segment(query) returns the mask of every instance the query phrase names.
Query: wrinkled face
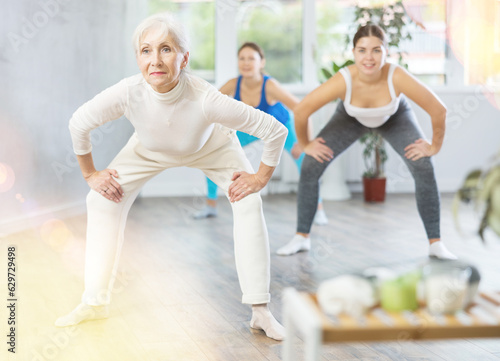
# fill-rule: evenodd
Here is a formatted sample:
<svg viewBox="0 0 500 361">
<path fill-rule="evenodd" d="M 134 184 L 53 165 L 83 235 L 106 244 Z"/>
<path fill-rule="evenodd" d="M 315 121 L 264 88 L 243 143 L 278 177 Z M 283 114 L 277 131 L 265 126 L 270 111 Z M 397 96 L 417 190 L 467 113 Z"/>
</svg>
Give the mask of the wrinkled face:
<svg viewBox="0 0 500 361">
<path fill-rule="evenodd" d="M 145 32 L 141 39 L 139 48 L 136 56 L 138 65 L 141 72 L 146 81 L 150 84 L 155 91 L 162 93 L 166 93 L 175 87 L 179 81 L 181 71 L 187 64 L 189 56 L 189 51 L 184 55 L 169 34 L 166 38 L 163 33 L 155 29 L 150 29 Z"/>
<path fill-rule="evenodd" d="M 261 71 L 264 67 L 265 63 L 265 59 L 262 59 L 257 51 L 249 47 L 245 47 L 241 49 L 238 55 L 238 66 L 240 74 L 244 77 L 252 77 L 260 75 Z"/>
<path fill-rule="evenodd" d="M 381 69 L 386 62 L 387 50 L 382 41 L 378 37 L 372 36 L 366 36 L 368 37 L 363 37 L 358 40 L 353 50 L 355 64 L 359 71 L 367 75 L 375 73 Z"/>
</svg>

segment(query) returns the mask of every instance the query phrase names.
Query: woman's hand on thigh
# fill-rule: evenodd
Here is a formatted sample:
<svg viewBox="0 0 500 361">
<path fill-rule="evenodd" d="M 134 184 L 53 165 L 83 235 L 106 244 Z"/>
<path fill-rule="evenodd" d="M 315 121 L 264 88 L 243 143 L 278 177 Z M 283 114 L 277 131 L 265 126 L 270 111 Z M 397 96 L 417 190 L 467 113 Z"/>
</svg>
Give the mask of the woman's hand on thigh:
<svg viewBox="0 0 500 361">
<path fill-rule="evenodd" d="M 119 183 L 114 178 L 119 178 L 117 170 L 112 169 L 103 169 L 105 170 L 95 172 L 86 178 L 87 183 L 91 189 L 97 192 L 107 199 L 113 201 L 117 203 L 121 201 L 124 193 Z"/>
<path fill-rule="evenodd" d="M 331 161 L 334 157 L 334 153 L 332 149 L 325 144 L 326 143 L 324 139 L 320 137 L 313 139 L 304 149 L 304 152 L 308 155 L 312 157 L 320 163 L 327 162 Z"/>
<path fill-rule="evenodd" d="M 413 143 L 404 148 L 406 158 L 415 161 L 424 157 L 429 157 L 437 153 L 433 149 L 431 145 L 426 140 L 422 139 L 418 139 Z"/>
<path fill-rule="evenodd" d="M 255 193 L 259 191 L 264 188 L 267 183 L 259 178 L 256 174 L 252 174 L 242 171 L 233 173 L 232 181 L 233 181 L 229 187 L 228 192 L 230 202 L 235 202 L 240 200 L 250 194 Z"/>
</svg>

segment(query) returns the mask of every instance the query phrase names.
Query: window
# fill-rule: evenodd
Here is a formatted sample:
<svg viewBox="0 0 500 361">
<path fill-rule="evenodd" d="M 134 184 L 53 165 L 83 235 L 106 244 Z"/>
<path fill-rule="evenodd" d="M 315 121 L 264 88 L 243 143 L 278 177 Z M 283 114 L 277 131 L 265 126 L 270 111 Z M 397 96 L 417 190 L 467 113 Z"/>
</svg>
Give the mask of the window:
<svg viewBox="0 0 500 361">
<path fill-rule="evenodd" d="M 408 22 L 405 31 L 411 35 L 412 40 L 402 40 L 398 48 L 403 54 L 403 60 L 411 72 L 423 81 L 430 85 L 441 85 L 446 83 L 446 42 L 445 38 L 446 28 L 446 7 L 444 1 L 418 0 L 405 0 L 399 10 L 406 12 L 406 18 L 414 20 Z M 352 43 L 346 41 L 346 34 L 350 40 L 357 30 L 356 17 L 356 5 L 370 9 L 376 14 L 378 9 L 390 5 L 396 5 L 397 1 L 359 1 L 355 3 L 349 0 L 330 1 L 329 0 L 316 1 L 316 12 L 317 16 L 316 29 L 318 48 L 316 60 L 319 68 L 328 66 L 333 61 L 338 64 L 352 58 Z M 397 62 L 398 58 L 393 55 L 391 62 Z M 394 15 L 389 11 L 385 16 L 390 17 Z M 393 53 L 395 49 L 390 47 L 389 52 Z M 375 14 L 373 20 L 378 20 Z"/>
<path fill-rule="evenodd" d="M 255 42 L 263 48 L 266 58 L 266 71 L 282 83 L 302 83 L 302 2 L 298 0 L 274 0 L 270 1 L 242 0 L 238 9 L 236 22 L 237 26 L 237 37 L 238 45 L 248 41 Z"/>
<path fill-rule="evenodd" d="M 337 64 L 342 64 L 347 60 L 352 58 L 351 46 L 346 44 L 346 34 L 348 34 L 354 18 L 354 7 L 351 1 L 334 1 L 322 0 L 316 2 L 316 61 L 318 70 L 322 67 L 328 67 L 333 61 Z M 318 75 L 321 78 L 320 72 Z"/>
<path fill-rule="evenodd" d="M 176 17 L 185 27 L 189 37 L 191 50 L 189 63 L 192 73 L 200 76 L 210 82 L 214 82 L 215 78 L 215 5 L 214 0 L 149 0 L 149 14 L 164 12 L 172 12 Z"/>
<path fill-rule="evenodd" d="M 334 62 L 339 63 L 352 58 L 351 45 L 346 43 L 346 35 L 352 36 L 356 30 L 354 22 L 356 5 L 376 7 L 397 3 L 397 0 L 316 0 L 312 1 L 296 0 L 149 0 L 150 13 L 169 11 L 174 13 L 186 27 L 191 39 L 191 52 L 190 65 L 192 72 L 219 86 L 237 74 L 236 53 L 239 46 L 245 41 L 254 41 L 263 47 L 267 60 L 266 69 L 268 73 L 297 93 L 312 90 L 321 79 L 320 69 Z M 498 87 L 500 82 L 500 0 L 402 0 L 407 17 L 413 20 L 405 27 L 411 33 L 412 40 L 403 40 L 400 47 L 404 54 L 404 60 L 410 72 L 429 85 L 460 88 L 464 85 L 486 84 L 492 87 Z"/>
<path fill-rule="evenodd" d="M 409 71 L 421 80 L 429 85 L 442 85 L 446 84 L 446 1 L 422 0 L 407 0 L 403 2 L 406 13 L 413 20 L 408 25 L 408 30 L 411 35 L 411 40 L 406 40 L 402 42 L 401 49 L 406 53 L 404 57 Z"/>
</svg>

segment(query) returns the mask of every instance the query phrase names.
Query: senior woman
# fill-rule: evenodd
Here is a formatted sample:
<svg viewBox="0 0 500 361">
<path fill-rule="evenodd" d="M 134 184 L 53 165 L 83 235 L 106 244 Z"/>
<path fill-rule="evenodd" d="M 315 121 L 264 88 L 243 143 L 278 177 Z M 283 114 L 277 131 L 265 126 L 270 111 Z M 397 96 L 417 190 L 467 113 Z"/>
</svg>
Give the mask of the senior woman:
<svg viewBox="0 0 500 361">
<path fill-rule="evenodd" d="M 271 116 L 222 94 L 200 78 L 184 73 L 189 57 L 186 37 L 181 26 L 165 13 L 146 18 L 136 29 L 133 38 L 137 61 L 141 73 L 125 79 L 105 90 L 79 108 L 71 118 L 69 128 L 81 170 L 91 190 L 87 197 L 88 218 L 85 269 L 85 288 L 81 303 L 72 312 L 56 321 L 57 326 L 69 326 L 85 321 L 107 317 L 110 296 L 122 243 L 127 214 L 140 189 L 149 179 L 168 168 L 183 166 L 200 169 L 224 190 L 231 203 L 234 217 L 234 235 L 236 267 L 242 292 L 242 302 L 253 306 L 250 327 L 263 330 L 269 338 L 283 340 L 284 330 L 266 306 L 270 301 L 270 260 L 268 236 L 259 191 L 266 185 L 279 161 L 287 134 L 286 128 Z M 106 170 L 96 170 L 92 158 L 89 131 L 124 115 L 134 126 L 135 132 Z M 232 129 L 243 131 L 262 139 L 265 144 L 259 169 L 254 173 Z"/>
</svg>

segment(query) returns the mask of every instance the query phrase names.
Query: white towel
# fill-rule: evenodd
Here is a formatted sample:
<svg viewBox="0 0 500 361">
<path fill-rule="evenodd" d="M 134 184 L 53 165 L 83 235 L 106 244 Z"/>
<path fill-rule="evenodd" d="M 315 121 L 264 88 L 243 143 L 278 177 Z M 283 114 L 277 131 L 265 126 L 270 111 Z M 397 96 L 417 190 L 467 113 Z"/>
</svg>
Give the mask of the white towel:
<svg viewBox="0 0 500 361">
<path fill-rule="evenodd" d="M 317 294 L 318 301 L 321 307 L 326 314 L 337 315 L 344 313 L 357 318 L 365 314 L 368 309 L 376 304 L 377 300 L 374 288 L 370 282 L 363 277 L 352 275 L 342 275 L 321 283 L 318 289 Z"/>
</svg>

